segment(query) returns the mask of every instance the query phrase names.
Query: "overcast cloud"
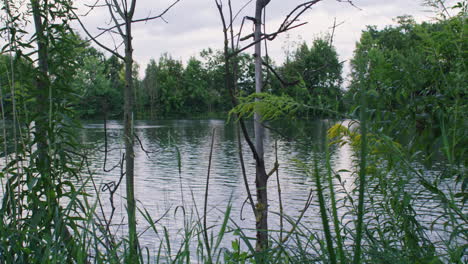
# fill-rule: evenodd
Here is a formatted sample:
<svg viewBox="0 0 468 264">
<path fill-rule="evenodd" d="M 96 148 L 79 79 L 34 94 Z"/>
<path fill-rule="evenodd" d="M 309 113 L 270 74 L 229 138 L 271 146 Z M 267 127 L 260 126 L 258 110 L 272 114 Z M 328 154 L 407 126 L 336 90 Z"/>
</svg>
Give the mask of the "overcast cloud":
<svg viewBox="0 0 468 264">
<path fill-rule="evenodd" d="M 360 37 L 361 31 L 365 29 L 367 25 L 375 25 L 379 28 L 392 24 L 395 17 L 407 14 L 413 16 L 417 21 L 430 20 L 435 14 L 428 11 L 428 7 L 422 6 L 422 0 L 354 0 L 353 2 L 359 9 L 347 3 L 341 3 L 334 0 L 323 0 L 314 6 L 302 16 L 301 21 L 308 22 L 305 26 L 292 30 L 269 43 L 269 53 L 277 64 L 282 63 L 286 49 L 300 42 L 305 41 L 310 44 L 313 39 L 330 33 L 335 17 L 338 23 L 344 22 L 335 30 L 334 44 L 341 60 L 349 61 L 352 55 L 356 43 Z M 160 19 L 144 23 L 135 24 L 133 32 L 134 36 L 134 53 L 135 59 L 141 66 L 140 73 L 144 73 L 144 69 L 151 58 L 157 59 L 164 53 L 168 53 L 174 58 L 185 62 L 192 56 L 196 56 L 205 48 L 221 49 L 223 44 L 223 37 L 221 24 L 214 0 L 182 0 L 164 16 L 164 21 Z M 267 30 L 272 31 L 278 27 L 285 17 L 294 7 L 303 2 L 299 0 L 272 0 L 267 8 Z M 166 0 L 138 0 L 135 18 L 142 18 L 152 15 L 157 15 L 173 2 Z M 102 8 L 94 10 L 87 16 L 83 20 L 88 29 L 95 34 L 99 33 L 98 27 L 105 28 L 110 20 L 106 9 Z M 254 16 L 254 4 L 250 3 L 239 17 L 247 15 Z M 233 0 L 235 11 L 249 1 L 244 0 Z M 108 45 L 113 45 L 112 38 L 107 35 L 100 40 Z M 251 24 L 244 29 L 244 34 L 250 34 Z M 346 62 L 345 67 L 345 75 L 350 69 Z M 84 14 L 86 8 L 82 6 L 78 9 Z M 96 0 L 85 0 L 80 4 L 93 2 Z M 448 1 L 448 6 L 452 5 L 457 1 Z M 119 39 L 115 37 L 116 44 Z"/>
</svg>

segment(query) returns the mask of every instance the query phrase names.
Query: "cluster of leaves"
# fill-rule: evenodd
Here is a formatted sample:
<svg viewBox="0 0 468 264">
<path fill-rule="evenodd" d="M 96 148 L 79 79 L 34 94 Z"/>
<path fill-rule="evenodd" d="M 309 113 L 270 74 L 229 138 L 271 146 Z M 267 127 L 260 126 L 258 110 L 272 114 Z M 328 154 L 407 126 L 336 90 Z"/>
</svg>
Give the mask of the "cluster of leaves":
<svg viewBox="0 0 468 264">
<path fill-rule="evenodd" d="M 11 36 L 3 48 L 11 54 L 1 56 L 1 73 L 7 82 L 2 82 L 3 113 L 12 119 L 11 123 L 12 131 L 2 141 L 6 143 L 3 151 L 8 162 L 2 169 L 0 176 L 4 189 L 0 211 L 0 263 L 66 262 L 72 257 L 77 258 L 85 251 L 78 246 L 79 237 L 72 238 L 72 234 L 79 234 L 78 222 L 83 219 L 83 206 L 80 199 L 85 194 L 72 183 L 77 180 L 80 170 L 77 154 L 79 150 L 75 129 L 80 126 L 75 120 L 73 105 L 77 104 L 78 100 L 69 84 L 74 77 L 78 64 L 76 60 L 80 39 L 70 29 L 69 23 L 72 19 L 70 12 L 72 6 L 70 1 L 58 0 L 47 3 L 32 1 L 32 5 L 27 7 L 27 14 L 22 13 L 21 3 L 5 1 L 8 5 L 3 7 L 7 15 L 8 27 L 2 28 L 2 34 Z M 42 34 L 35 34 L 30 41 L 24 41 L 25 32 L 19 35 L 16 27 L 31 18 L 31 13 L 35 13 L 36 23 Z M 29 43 L 41 42 L 48 66 L 46 72 L 32 60 L 40 53 Z M 24 52 L 33 48 L 32 54 Z"/>
<path fill-rule="evenodd" d="M 342 65 L 339 61 L 337 53 L 334 47 L 324 38 L 319 38 L 314 40 L 310 49 L 305 42 L 300 45 L 278 70 L 287 82 L 292 83 L 297 82 L 297 84 L 289 87 L 283 87 L 277 85 L 273 87 L 273 92 L 277 94 L 286 94 L 293 98 L 300 103 L 318 108 L 325 108 L 339 112 L 344 110 L 342 102 L 343 93 L 342 88 L 343 81 L 342 74 Z M 314 111 L 313 116 L 322 116 L 327 115 L 322 112 Z"/>
<path fill-rule="evenodd" d="M 248 96 L 240 98 L 240 103 L 229 112 L 229 116 L 232 117 L 233 116 L 238 119 L 243 118 L 248 118 L 252 117 L 254 113 L 258 113 L 261 115 L 262 121 L 274 120 L 286 117 L 294 116 L 300 106 L 295 100 L 286 95 L 280 96 L 273 95 L 268 93 L 254 93 Z"/>
<path fill-rule="evenodd" d="M 228 92 L 224 87 L 224 71 L 223 58 L 221 53 L 209 49 L 201 52 L 201 60 L 194 57 L 190 57 L 185 68 L 181 61 L 174 60 L 170 55 L 166 54 L 162 55 L 158 62 L 151 60 L 145 71 L 145 75 L 139 86 L 141 96 L 137 98 L 138 105 L 142 108 L 143 112 L 150 113 L 152 117 L 156 116 L 161 117 L 193 114 L 211 112 L 224 112 L 229 110 L 230 100 Z M 241 79 L 239 80 L 241 89 L 252 89 L 253 72 L 252 57 L 245 54 L 239 58 L 238 64 L 242 73 Z"/>
<path fill-rule="evenodd" d="M 427 153 L 432 153 L 438 149 L 443 149 L 446 157 L 452 164 L 463 162 L 464 150 L 459 147 L 466 144 L 466 135 L 463 128 L 466 106 L 463 102 L 466 95 L 467 67 L 468 56 L 465 51 L 467 47 L 466 32 L 468 28 L 466 16 L 458 16 L 434 23 L 425 22 L 421 24 L 416 24 L 411 17 L 398 17 L 398 26 L 388 27 L 378 31 L 375 27 L 370 27 L 363 33 L 355 51 L 355 55 L 351 63 L 352 67 L 352 81 L 346 98 L 351 109 L 359 106 L 356 102 L 357 91 L 365 86 L 368 97 L 367 103 L 372 113 L 372 119 L 391 133 L 400 134 L 401 138 L 411 135 L 417 135 L 413 142 L 416 149 L 421 149 L 421 145 L 426 144 L 423 148 Z"/>
</svg>

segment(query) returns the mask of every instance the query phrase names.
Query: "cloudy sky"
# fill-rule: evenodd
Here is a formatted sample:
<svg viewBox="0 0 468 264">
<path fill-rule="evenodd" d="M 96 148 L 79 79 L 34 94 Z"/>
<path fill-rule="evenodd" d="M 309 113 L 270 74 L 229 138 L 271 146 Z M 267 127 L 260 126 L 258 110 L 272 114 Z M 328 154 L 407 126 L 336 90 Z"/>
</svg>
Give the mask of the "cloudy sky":
<svg viewBox="0 0 468 264">
<path fill-rule="evenodd" d="M 269 53 L 277 64 L 281 63 L 285 56 L 285 52 L 296 44 L 303 41 L 310 43 L 316 38 L 331 32 L 331 28 L 335 20 L 341 24 L 335 31 L 334 43 L 341 60 L 347 61 L 351 58 L 355 44 L 359 40 L 361 32 L 368 25 L 375 25 L 382 29 L 385 25 L 394 24 L 393 17 L 408 14 L 413 16 L 417 21 L 430 20 L 436 15 L 432 12 L 428 12 L 429 8 L 422 5 L 423 0 L 352 0 L 355 6 L 334 0 L 323 0 L 314 6 L 301 17 L 301 22 L 309 22 L 305 25 L 293 30 L 269 43 Z M 197 56 L 201 50 L 208 48 L 219 49 L 223 46 L 223 34 L 219 16 L 214 0 L 180 0 L 162 19 L 136 24 L 133 31 L 134 37 L 135 60 L 141 65 L 140 73 L 143 73 L 146 65 L 151 58 L 158 59 L 161 54 L 168 53 L 174 58 L 185 62 L 192 56 Z M 272 31 L 278 27 L 289 12 L 303 1 L 297 0 L 272 0 L 267 8 L 267 30 Z M 161 13 L 165 8 L 171 4 L 172 0 L 138 0 L 136 10 L 135 18 L 143 18 Z M 97 8 L 82 19 L 87 28 L 94 34 L 100 33 L 98 28 L 107 28 L 110 21 L 107 9 L 103 8 Z M 243 16 L 254 16 L 254 1 L 251 2 L 238 17 L 237 26 Z M 109 35 L 105 35 L 100 38 L 103 43 L 112 46 L 120 41 L 117 35 L 112 39 Z M 245 0 L 233 0 L 234 5 L 233 9 L 238 10 L 249 1 Z M 250 23 L 244 30 L 244 35 L 251 33 L 252 27 Z M 87 8 L 82 5 L 79 9 L 80 13 L 84 13 Z M 447 6 L 452 6 L 456 1 L 447 1 Z M 96 0 L 85 0 L 80 4 L 94 2 Z M 349 72 L 349 66 L 345 63 L 345 72 Z"/>
</svg>

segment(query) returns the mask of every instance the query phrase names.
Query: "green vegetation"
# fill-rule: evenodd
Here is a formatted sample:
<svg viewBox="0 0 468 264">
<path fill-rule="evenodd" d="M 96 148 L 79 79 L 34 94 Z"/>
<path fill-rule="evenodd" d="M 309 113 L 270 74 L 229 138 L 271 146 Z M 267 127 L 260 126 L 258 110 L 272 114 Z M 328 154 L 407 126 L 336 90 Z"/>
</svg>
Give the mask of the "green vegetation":
<svg viewBox="0 0 468 264">
<path fill-rule="evenodd" d="M 71 1 L 56 0 L 48 1 L 31 0 L 25 12 L 20 3 L 9 1 L 1 3 L 6 25 L 1 30 L 5 43 L 0 56 L 1 148 L 0 263 L 338 263 L 463 263 L 467 261 L 468 222 L 465 204 L 468 197 L 466 170 L 467 121 L 465 117 L 468 76 L 467 2 L 461 2 L 452 8 L 461 11 L 456 15 L 418 24 L 409 16 L 397 17 L 398 24 L 380 30 L 370 26 L 363 32 L 351 63 L 352 69 L 349 89 L 343 89 L 342 65 L 334 48 L 327 39 L 315 39 L 312 44 L 302 43 L 278 68 L 266 57 L 262 59 L 269 65 L 259 72 L 253 56 L 239 53 L 226 42 L 223 51 L 203 50 L 198 58 L 192 57 L 185 64 L 166 54 L 148 64 L 143 79 L 138 79 L 138 67 L 132 60 L 131 37 L 125 38 L 126 54 L 124 58 L 115 55 L 108 57 L 85 41 L 72 30 L 70 23 L 76 19 Z M 238 151 L 245 182 L 248 182 L 243 158 L 241 132 L 248 143 L 264 181 L 256 193 L 265 192 L 264 203 L 250 201 L 260 235 L 267 235 L 266 241 L 252 239 L 235 221 L 229 205 L 221 222 L 213 227 L 206 224 L 206 201 L 204 213 L 195 206 L 192 217 L 184 204 L 174 210 L 184 218 L 184 226 L 180 231 L 182 242 L 174 242 L 166 227 L 160 228 L 145 208 L 136 208 L 133 196 L 134 137 L 133 118 L 155 119 L 229 112 L 232 122 L 238 122 Z M 265 171 L 265 164 L 247 134 L 244 121 L 256 115 L 263 121 L 323 117 L 336 119 L 323 142 L 315 147 L 325 155 L 315 155 L 313 161 L 297 160 L 297 165 L 314 183 L 301 215 L 296 218 L 280 213 L 281 227 L 267 225 L 266 182 L 275 173 L 281 198 L 278 156 L 271 172 Z M 123 178 L 127 176 L 129 235 L 122 237 L 111 232 L 110 225 L 122 222 L 102 206 L 102 187 L 94 181 L 87 155 L 92 150 L 78 142 L 79 118 L 122 118 L 126 120 L 125 132 L 126 151 L 116 168 L 121 170 L 119 182 L 107 187 L 113 197 Z M 444 211 L 444 215 L 433 221 L 431 227 L 423 226 L 420 218 L 424 213 L 414 206 L 417 198 L 416 188 Z M 151 230 L 158 235 L 159 250 L 155 253 L 139 246 L 135 213 L 141 214 Z M 345 145 L 350 145 L 353 163 L 351 171 L 333 171 L 331 163 L 331 152 Z M 316 196 L 322 229 L 318 231 L 302 221 Z M 264 74 L 263 92 L 255 94 L 255 77 Z M 429 234 L 434 226 L 441 227 L 448 237 L 433 238 Z M 355 179 L 350 190 L 342 180 L 342 174 L 351 174 Z M 438 172 L 434 177 L 428 178 L 418 166 L 424 166 Z M 229 248 L 223 248 L 227 233 L 235 237 Z M 35 23 L 34 32 L 23 31 L 29 19 Z M 260 230 L 260 221 L 266 222 L 267 230 Z M 210 168 L 208 168 L 206 200 L 208 195 Z M 180 154 L 176 158 L 181 174 Z M 91 185 L 94 191 L 85 191 Z"/>
</svg>

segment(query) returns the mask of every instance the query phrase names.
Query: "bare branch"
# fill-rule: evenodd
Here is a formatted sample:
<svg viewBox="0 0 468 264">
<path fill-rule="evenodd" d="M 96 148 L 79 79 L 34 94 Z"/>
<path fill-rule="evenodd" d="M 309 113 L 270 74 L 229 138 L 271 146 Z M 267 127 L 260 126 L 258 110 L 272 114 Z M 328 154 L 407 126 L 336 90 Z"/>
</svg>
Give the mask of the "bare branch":
<svg viewBox="0 0 468 264">
<path fill-rule="evenodd" d="M 243 6 L 242 6 L 234 16 L 232 19 L 232 22 L 230 24 L 231 28 L 233 23 L 234 22 L 240 13 L 254 0 L 250 0 Z"/>
<path fill-rule="evenodd" d="M 271 40 L 273 40 L 278 35 L 285 32 L 290 30 L 304 25 L 308 23 L 306 22 L 303 23 L 283 29 L 279 31 L 269 34 L 265 34 L 257 41 L 255 41 L 242 48 L 235 51 L 230 54 L 230 57 L 233 57 L 255 45 L 257 43 L 262 41 L 266 39 Z"/>
<path fill-rule="evenodd" d="M 138 19 L 130 21 L 133 23 L 144 22 L 151 20 L 158 19 L 156 18 L 161 18 L 171 9 L 181 0 L 176 0 L 168 7 L 162 12 L 158 15 L 142 19 Z M 132 0 L 134 1 L 136 0 Z"/>
<path fill-rule="evenodd" d="M 289 28 L 292 24 L 296 22 L 301 15 L 312 6 L 316 4 L 322 0 L 312 0 L 314 1 L 309 1 L 301 4 L 295 7 L 285 18 L 283 22 L 280 26 L 278 30 L 279 32 L 280 30 Z M 298 12 L 297 13 L 297 14 L 294 13 Z M 276 37 L 276 35 L 273 36 Z"/>
<path fill-rule="evenodd" d="M 265 33 L 259 40 L 253 42 L 242 48 L 237 50 L 229 55 L 232 57 L 235 56 L 253 46 L 257 43 L 266 39 L 270 41 L 274 40 L 278 35 L 285 32 L 304 25 L 308 23 L 306 22 L 295 25 L 293 25 L 303 13 L 322 0 L 314 0 L 312 1 L 308 1 L 297 6 L 288 14 L 281 24 L 279 28 L 275 32 L 268 34 Z M 242 38 L 247 40 L 247 37 Z M 268 4 L 269 1 L 265 2 Z M 248 17 L 245 18 L 249 19 Z"/>
<path fill-rule="evenodd" d="M 164 22 L 168 23 L 163 17 L 171 8 L 177 4 L 180 0 L 177 0 L 173 3 L 161 13 L 159 15 L 145 18 L 132 20 L 131 23 L 147 22 L 158 18 L 162 19 Z M 116 28 L 124 26 L 127 22 L 122 22 L 118 23 L 117 21 L 113 19 L 114 21 L 114 25 L 108 28 L 97 28 L 103 31 L 91 39 L 93 39 L 97 38 L 106 33 L 115 29 Z M 121 12 L 119 7 L 119 10 L 117 10 L 118 14 L 125 20 L 125 15 Z M 117 0 L 111 0 L 115 2 Z"/>
<path fill-rule="evenodd" d="M 237 133 L 238 149 L 238 153 L 241 166 L 244 183 L 245 188 L 246 186 L 247 198 L 251 206 L 252 212 L 253 212 L 255 217 L 257 217 L 257 212 L 255 209 L 254 201 L 253 200 L 248 181 L 246 171 L 245 164 L 242 151 L 242 145 L 239 126 L 237 126 Z M 242 220 L 242 215 L 241 218 Z"/>
<path fill-rule="evenodd" d="M 98 41 L 96 37 L 93 37 L 84 25 L 81 20 L 73 10 L 71 10 L 71 11 L 88 37 L 95 43 L 102 48 L 109 52 L 113 55 L 117 57 L 122 60 L 124 60 L 124 57 L 120 55 L 120 54 L 104 45 L 102 43 Z"/>
<path fill-rule="evenodd" d="M 121 17 L 121 18 L 125 20 L 126 17 L 124 13 L 120 7 L 120 5 L 115 1 L 117 0 L 112 0 L 114 4 L 115 5 L 113 5 L 117 12 Z M 110 7 L 110 2 L 109 4 L 108 0 L 106 0 L 106 2 Z"/>
<path fill-rule="evenodd" d="M 133 17 L 135 11 L 136 5 L 136 0 L 132 0 L 131 4 L 130 9 L 127 15 L 128 15 L 129 18 Z"/>
<path fill-rule="evenodd" d="M 216 5 L 219 12 L 223 27 L 224 39 L 225 66 L 225 72 L 226 76 L 225 79 L 226 83 L 226 87 L 228 87 L 230 93 L 233 106 L 239 105 L 235 94 L 235 92 L 231 82 L 233 77 L 228 75 L 230 72 L 231 58 L 235 56 L 240 53 L 237 53 L 233 56 L 228 56 L 229 50 L 228 41 L 229 39 L 227 29 L 226 22 L 223 11 L 222 5 L 222 1 L 215 0 Z M 259 157 L 257 153 L 256 149 L 249 135 L 245 124 L 243 119 L 239 117 L 239 122 L 246 141 L 253 154 L 255 160 L 259 162 Z"/>
<path fill-rule="evenodd" d="M 108 4 L 108 9 L 112 19 L 113 20 L 115 25 L 118 25 L 119 24 L 116 17 L 115 16 L 113 11 L 112 10 L 111 4 L 106 1 Z M 120 35 L 121 35 L 124 39 L 125 35 L 122 30 L 121 26 L 117 26 L 117 30 L 118 29 Z"/>
<path fill-rule="evenodd" d="M 355 5 L 352 0 L 337 0 L 338 2 L 347 3 L 351 5 L 353 7 L 361 11 L 363 10 L 363 9 Z"/>
<path fill-rule="evenodd" d="M 283 87 L 293 86 L 299 84 L 299 83 L 301 81 L 297 80 L 293 82 L 288 82 L 284 80 L 283 79 L 279 74 L 271 65 L 264 61 L 262 61 L 262 64 L 267 67 L 268 70 L 274 74 L 274 75 L 280 82 Z"/>
<path fill-rule="evenodd" d="M 145 149 L 141 140 L 136 133 L 134 135 L 138 142 L 142 151 L 149 157 L 149 154 L 156 153 L 156 151 L 150 151 Z"/>
<path fill-rule="evenodd" d="M 91 5 L 87 4 L 84 5 L 90 9 L 84 14 L 81 16 L 86 16 L 92 11 L 96 8 L 100 7 L 104 7 L 107 5 L 105 4 L 97 4 L 102 0 L 96 0 L 96 2 L 95 3 Z"/>
</svg>

